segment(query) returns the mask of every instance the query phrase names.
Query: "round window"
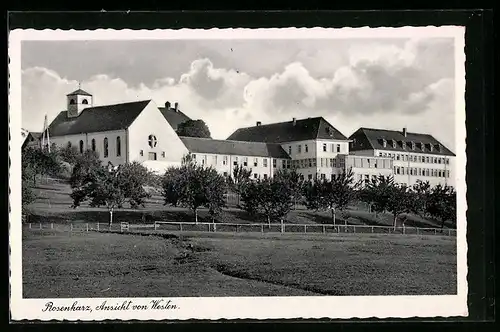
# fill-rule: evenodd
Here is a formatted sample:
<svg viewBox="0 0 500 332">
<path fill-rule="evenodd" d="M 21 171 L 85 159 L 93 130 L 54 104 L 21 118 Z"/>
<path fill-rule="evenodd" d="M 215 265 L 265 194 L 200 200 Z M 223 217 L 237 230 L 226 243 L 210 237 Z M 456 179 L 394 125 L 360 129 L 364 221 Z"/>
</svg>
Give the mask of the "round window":
<svg viewBox="0 0 500 332">
<path fill-rule="evenodd" d="M 153 148 L 157 146 L 157 140 L 156 136 L 152 135 L 149 135 L 148 138 L 148 143 L 151 148 Z"/>
</svg>

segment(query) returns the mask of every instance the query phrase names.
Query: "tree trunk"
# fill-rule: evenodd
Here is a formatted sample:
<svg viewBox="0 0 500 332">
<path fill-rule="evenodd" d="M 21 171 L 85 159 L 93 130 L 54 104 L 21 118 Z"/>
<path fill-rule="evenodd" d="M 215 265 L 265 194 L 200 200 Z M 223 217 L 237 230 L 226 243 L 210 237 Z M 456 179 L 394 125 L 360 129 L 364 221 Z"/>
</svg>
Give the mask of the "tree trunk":
<svg viewBox="0 0 500 332">
<path fill-rule="evenodd" d="M 394 216 L 394 232 L 396 230 L 397 224 L 397 214 L 393 214 Z"/>
<path fill-rule="evenodd" d="M 109 224 L 109 226 L 110 228 L 113 222 L 113 209 L 112 207 L 109 211 L 110 215 Z"/>
<path fill-rule="evenodd" d="M 271 224 L 270 217 L 271 216 L 267 215 L 268 225 L 269 229 L 271 229 Z"/>
</svg>

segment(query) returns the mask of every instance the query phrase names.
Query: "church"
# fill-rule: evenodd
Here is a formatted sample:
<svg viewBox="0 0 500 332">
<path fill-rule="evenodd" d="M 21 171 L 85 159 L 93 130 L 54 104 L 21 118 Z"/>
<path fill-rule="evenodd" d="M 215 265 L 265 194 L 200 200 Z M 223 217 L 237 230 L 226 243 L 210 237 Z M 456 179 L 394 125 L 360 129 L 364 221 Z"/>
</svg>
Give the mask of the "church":
<svg viewBox="0 0 500 332">
<path fill-rule="evenodd" d="M 156 173 L 163 173 L 169 166 L 179 166 L 183 157 L 189 153 L 195 162 L 206 167 L 212 167 L 225 176 L 232 175 L 234 168 L 240 166 L 251 169 L 251 179 L 270 178 L 280 169 L 296 169 L 302 178 L 310 180 L 315 178 L 328 179 L 333 178 L 348 169 L 352 169 L 356 180 L 366 183 L 380 175 L 393 176 L 398 183 L 413 185 L 419 180 L 428 181 L 432 184 L 454 185 L 454 154 L 431 135 L 407 132 L 405 127 L 402 131 L 360 128 L 348 138 L 322 117 L 307 118 L 275 123 L 263 124 L 258 120 L 254 126 L 238 129 L 225 140 L 179 136 L 176 131 L 179 125 L 191 119 L 179 109 L 179 103 L 166 102 L 159 107 L 153 100 L 147 100 L 108 105 L 94 106 L 93 95 L 79 88 L 66 96 L 67 109 L 60 112 L 43 133 L 50 137 L 50 143 L 62 147 L 69 145 L 76 147 L 79 153 L 89 149 L 97 152 L 104 165 L 110 164 L 117 165 L 137 161 Z"/>
</svg>

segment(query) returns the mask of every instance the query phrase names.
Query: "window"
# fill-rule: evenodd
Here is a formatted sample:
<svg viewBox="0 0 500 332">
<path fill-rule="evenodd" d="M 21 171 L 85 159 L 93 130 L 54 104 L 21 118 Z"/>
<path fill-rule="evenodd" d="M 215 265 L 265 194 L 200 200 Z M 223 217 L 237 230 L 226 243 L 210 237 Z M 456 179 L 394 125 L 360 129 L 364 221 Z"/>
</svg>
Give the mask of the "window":
<svg viewBox="0 0 500 332">
<path fill-rule="evenodd" d="M 396 156 L 396 160 L 400 160 L 400 156 L 398 153 Z"/>
<path fill-rule="evenodd" d="M 422 175 L 422 171 L 421 168 L 418 168 L 418 175 L 421 176 Z"/>
<path fill-rule="evenodd" d="M 441 158 L 438 158 L 438 164 L 441 164 Z"/>
<path fill-rule="evenodd" d="M 384 139 L 381 141 L 383 142 L 383 146 L 384 148 L 387 147 L 387 141 L 388 140 Z"/>
<path fill-rule="evenodd" d="M 297 147 L 297 152 L 300 153 L 301 153 L 302 147 L 303 146 L 299 145 Z"/>
<path fill-rule="evenodd" d="M 96 143 L 95 139 L 92 139 L 91 142 L 91 147 L 92 151 L 96 151 Z"/>
<path fill-rule="evenodd" d="M 288 149 L 288 154 L 291 155 L 292 153 L 292 146 L 289 146 Z"/>
<path fill-rule="evenodd" d="M 267 167 L 267 160 L 268 162 L 267 158 L 264 158 L 263 161 L 263 167 Z"/>
<path fill-rule="evenodd" d="M 243 162 L 243 166 L 246 166 L 244 167 L 248 166 L 248 159 L 249 158 L 245 157 Z"/>
<path fill-rule="evenodd" d="M 104 147 L 104 158 L 107 158 L 108 156 L 108 141 L 107 137 L 105 138 L 104 139 L 103 145 Z"/>
<path fill-rule="evenodd" d="M 312 174 L 308 174 L 308 180 L 312 180 Z"/>
<path fill-rule="evenodd" d="M 377 166 L 377 162 L 375 159 L 374 164 L 374 168 L 379 168 Z"/>
<path fill-rule="evenodd" d="M 257 179 L 258 178 L 258 174 L 256 173 L 254 173 L 254 179 Z"/>
<path fill-rule="evenodd" d="M 277 167 L 277 163 L 276 159 L 272 159 L 273 167 L 274 168 L 276 168 Z"/>
<path fill-rule="evenodd" d="M 143 156 L 144 155 L 144 151 L 142 150 L 140 150 L 140 156 Z"/>
<path fill-rule="evenodd" d="M 411 167 L 409 170 L 409 174 L 412 175 L 413 175 L 413 170 Z"/>
<path fill-rule="evenodd" d="M 116 156 L 119 157 L 121 156 L 121 139 L 119 135 L 116 139 Z"/>
<path fill-rule="evenodd" d="M 82 102 L 82 104 L 87 105 L 88 103 L 87 99 L 83 99 Z"/>
<path fill-rule="evenodd" d="M 314 166 L 312 164 L 312 159 L 308 159 L 309 167 L 310 167 Z"/>
<path fill-rule="evenodd" d="M 449 159 L 447 157 L 445 161 L 447 165 L 448 163 L 449 165 Z"/>
<path fill-rule="evenodd" d="M 402 148 L 405 149 L 406 149 L 406 142 L 402 141 Z"/>
<path fill-rule="evenodd" d="M 223 172 L 223 176 L 226 177 L 228 176 L 228 173 L 227 172 Z"/>
<path fill-rule="evenodd" d="M 267 179 L 268 177 L 268 175 L 267 174 L 263 174 L 264 179 Z"/>
<path fill-rule="evenodd" d="M 411 146 L 412 150 L 415 150 L 416 147 L 416 143 L 415 142 L 411 142 Z"/>
<path fill-rule="evenodd" d="M 228 160 L 228 156 L 223 156 L 223 165 L 227 165 Z"/>
<path fill-rule="evenodd" d="M 341 149 L 339 148 L 341 148 L 340 144 L 337 144 L 337 153 L 340 153 L 341 151 Z"/>
<path fill-rule="evenodd" d="M 326 152 L 327 152 L 327 145 L 325 142 L 323 145 L 323 151 Z"/>
<path fill-rule="evenodd" d="M 67 145 L 70 149 L 72 147 L 72 143 L 70 142 L 68 142 Z"/>
<path fill-rule="evenodd" d="M 238 157 L 235 157 L 235 159 L 233 163 L 234 166 L 237 166 L 238 164 Z"/>
<path fill-rule="evenodd" d="M 430 162 L 429 157 L 426 157 L 426 163 L 429 163 Z"/>
<path fill-rule="evenodd" d="M 282 160 L 282 168 L 286 168 L 286 160 Z"/>
<path fill-rule="evenodd" d="M 74 99 L 71 99 L 69 103 L 70 105 L 74 105 L 76 103 Z"/>
<path fill-rule="evenodd" d="M 404 175 L 405 175 L 405 167 L 401 167 L 401 174 Z"/>
<path fill-rule="evenodd" d="M 157 160 L 157 156 L 156 152 L 149 152 L 148 155 L 148 159 L 151 160 Z"/>
<path fill-rule="evenodd" d="M 166 155 L 164 151 L 162 153 L 162 158 L 165 158 Z"/>
<path fill-rule="evenodd" d="M 196 160 L 196 154 L 192 154 L 192 159 L 195 160 Z"/>
<path fill-rule="evenodd" d="M 207 155 L 203 155 L 202 158 L 201 164 L 204 165 L 208 164 L 207 163 Z"/>
<path fill-rule="evenodd" d="M 326 175 L 323 173 L 321 173 L 320 178 L 324 180 L 325 178 L 326 180 Z"/>
<path fill-rule="evenodd" d="M 429 176 L 429 169 L 425 169 L 425 176 Z"/>
<path fill-rule="evenodd" d="M 80 153 L 83 153 L 84 148 L 84 144 L 83 140 L 80 140 L 79 145 L 79 149 Z"/>
<path fill-rule="evenodd" d="M 308 146 L 306 143 L 304 147 L 305 147 L 305 153 L 308 153 Z"/>
<path fill-rule="evenodd" d="M 396 148 L 396 141 L 394 140 L 392 140 L 392 147 L 395 148 Z"/>
<path fill-rule="evenodd" d="M 321 167 L 325 167 L 324 166 L 323 158 L 320 158 L 320 163 Z"/>
<path fill-rule="evenodd" d="M 335 150 L 335 145 L 333 144 L 331 144 L 331 152 L 334 152 Z"/>
<path fill-rule="evenodd" d="M 156 147 L 157 143 L 157 139 L 155 135 L 149 135 L 148 138 L 148 143 L 151 148 L 152 148 Z"/>
<path fill-rule="evenodd" d="M 213 165 L 217 165 L 218 160 L 218 156 L 216 155 L 214 156 L 212 156 L 212 163 Z"/>
</svg>

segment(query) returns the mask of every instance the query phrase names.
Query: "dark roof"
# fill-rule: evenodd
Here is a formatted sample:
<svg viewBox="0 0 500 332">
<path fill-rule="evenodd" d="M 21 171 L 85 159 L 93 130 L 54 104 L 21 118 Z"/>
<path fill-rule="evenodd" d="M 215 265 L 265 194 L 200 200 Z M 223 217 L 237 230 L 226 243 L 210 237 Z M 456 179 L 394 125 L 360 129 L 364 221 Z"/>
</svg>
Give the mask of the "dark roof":
<svg viewBox="0 0 500 332">
<path fill-rule="evenodd" d="M 42 132 L 29 132 L 27 136 L 31 136 L 34 140 L 40 139 L 42 135 Z"/>
<path fill-rule="evenodd" d="M 49 132 L 50 136 L 60 136 L 96 132 L 119 130 L 128 128 L 151 100 L 142 101 L 103 106 L 91 107 L 84 109 L 79 116 L 71 118 L 67 118 L 67 111 L 61 111 L 49 126 Z"/>
<path fill-rule="evenodd" d="M 197 153 L 202 153 L 226 155 L 230 155 L 251 156 L 279 158 L 286 159 L 291 159 L 279 144 L 255 142 L 247 142 L 224 140 L 219 140 L 204 138 L 184 137 L 180 137 L 184 144 L 190 152 Z"/>
<path fill-rule="evenodd" d="M 294 126 L 294 121 L 283 122 L 256 126 L 238 129 L 228 137 L 228 140 L 275 143 L 299 141 L 317 139 L 327 139 L 348 140 L 345 136 L 335 128 L 322 117 L 315 117 L 317 118 L 297 119 Z"/>
<path fill-rule="evenodd" d="M 455 154 L 431 135 L 427 134 L 415 133 L 407 132 L 406 138 L 401 131 L 379 129 L 367 128 L 360 128 L 354 133 L 349 138 L 354 141 L 349 149 L 353 151 L 371 149 L 390 150 L 404 152 L 421 153 L 456 156 Z M 407 146 L 404 150 L 401 143 L 406 142 Z M 433 151 L 429 151 L 429 144 L 433 145 Z M 412 142 L 416 144 L 414 151 L 411 147 Z M 383 142 L 384 138 L 387 142 L 386 147 L 383 146 Z M 392 144 L 393 139 L 396 143 L 395 149 Z M 436 147 L 440 145 L 442 150 L 440 152 Z"/>
<path fill-rule="evenodd" d="M 174 108 L 170 108 L 168 109 L 164 107 L 159 107 L 159 109 L 167 121 L 174 130 L 177 130 L 179 124 L 186 121 L 191 119 L 178 109 L 177 112 Z"/>
<path fill-rule="evenodd" d="M 78 89 L 76 90 L 71 93 L 67 94 L 67 96 L 79 95 L 92 96 L 91 94 L 81 89 Z"/>
</svg>

